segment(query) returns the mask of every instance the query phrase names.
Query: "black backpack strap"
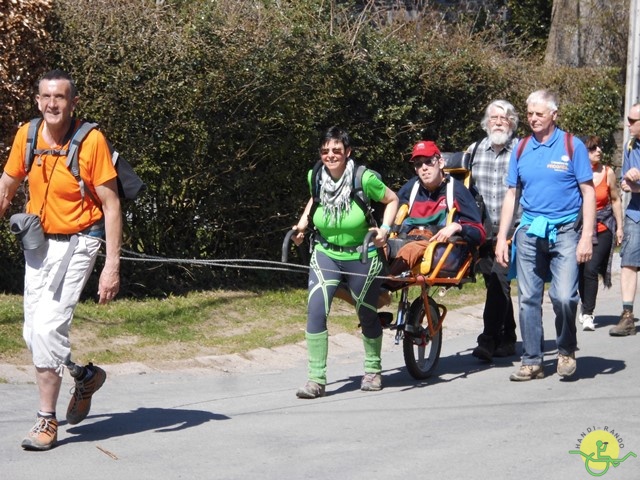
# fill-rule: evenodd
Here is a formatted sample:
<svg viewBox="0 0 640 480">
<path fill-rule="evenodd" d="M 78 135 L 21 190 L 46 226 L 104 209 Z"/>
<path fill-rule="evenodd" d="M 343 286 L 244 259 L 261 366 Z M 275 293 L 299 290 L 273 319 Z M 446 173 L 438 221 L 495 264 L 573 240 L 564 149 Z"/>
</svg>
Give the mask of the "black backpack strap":
<svg viewBox="0 0 640 480">
<path fill-rule="evenodd" d="M 364 173 L 367 169 L 364 165 L 356 164 L 353 179 L 352 193 L 351 195 L 353 200 L 364 213 L 371 227 L 377 227 L 377 222 L 373 214 L 373 209 L 371 205 L 371 202 L 363 188 L 363 184 L 362 180 Z"/>
<path fill-rule="evenodd" d="M 361 199 L 365 204 L 369 204 L 369 199 L 366 193 L 363 188 L 363 184 L 362 180 L 364 172 L 368 169 L 363 165 L 359 164 L 355 164 L 355 170 L 353 178 L 353 182 L 352 195 Z"/>
<path fill-rule="evenodd" d="M 321 169 L 323 168 L 323 164 L 321 160 L 318 160 L 313 167 L 311 175 L 311 195 L 313 200 L 312 205 L 309 212 L 308 219 L 308 226 L 312 231 L 314 228 L 313 221 L 313 217 L 317 209 L 320 202 L 319 195 L 320 191 L 320 187 Z"/>
<path fill-rule="evenodd" d="M 469 161 L 469 163 L 467 167 L 470 172 L 472 171 L 473 161 L 474 161 L 477 150 L 481 142 L 482 141 L 478 141 L 474 144 Z"/>
</svg>

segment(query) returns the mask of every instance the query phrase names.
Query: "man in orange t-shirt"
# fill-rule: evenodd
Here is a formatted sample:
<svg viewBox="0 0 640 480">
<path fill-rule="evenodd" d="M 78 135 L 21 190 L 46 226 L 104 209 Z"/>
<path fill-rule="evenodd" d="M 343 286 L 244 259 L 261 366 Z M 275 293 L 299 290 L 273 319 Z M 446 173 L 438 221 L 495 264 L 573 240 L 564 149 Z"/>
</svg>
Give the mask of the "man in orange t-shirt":
<svg viewBox="0 0 640 480">
<path fill-rule="evenodd" d="M 72 77 L 63 71 L 55 70 L 44 75 L 38 83 L 36 101 L 43 118 L 37 137 L 36 153 L 28 174 L 25 168 L 28 124 L 18 130 L 0 181 L 0 217 L 4 216 L 19 185 L 28 176 L 29 197 L 26 212 L 37 216 L 45 235 L 44 243 L 25 246 L 24 322 L 23 337 L 32 354 L 40 400 L 36 423 L 22 442 L 22 447 L 29 450 L 48 450 L 56 445 L 58 424 L 55 413 L 65 365 L 75 379 L 75 390 L 67 410 L 67 422 L 73 425 L 83 420 L 89 412 L 92 396 L 102 385 L 107 377 L 105 371 L 90 363 L 83 367 L 71 362 L 69 331 L 74 310 L 83 288 L 92 271 L 103 237 L 106 244 L 106 261 L 99 280 L 98 292 L 100 304 L 111 301 L 120 289 L 120 253 L 122 238 L 121 211 L 115 171 L 106 139 L 98 130 L 92 130 L 81 144 L 78 152 L 80 175 L 85 184 L 86 194 L 82 195 L 79 183 L 67 167 L 66 156 L 71 137 L 81 123 L 72 116 L 79 99 Z"/>
</svg>

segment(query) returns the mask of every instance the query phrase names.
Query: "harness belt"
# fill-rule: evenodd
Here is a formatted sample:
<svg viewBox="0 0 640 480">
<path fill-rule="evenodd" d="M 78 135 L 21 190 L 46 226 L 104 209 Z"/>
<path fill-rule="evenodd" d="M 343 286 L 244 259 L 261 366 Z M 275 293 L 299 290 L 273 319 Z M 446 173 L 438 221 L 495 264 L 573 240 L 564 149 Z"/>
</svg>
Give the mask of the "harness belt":
<svg viewBox="0 0 640 480">
<path fill-rule="evenodd" d="M 49 291 L 56 293 L 65 275 L 76 247 L 79 241 L 78 236 L 80 234 L 99 238 L 103 237 L 105 232 L 104 227 L 104 218 L 86 229 L 80 232 L 72 234 L 45 234 L 45 238 L 52 240 L 63 242 L 68 242 L 67 248 L 49 288 Z"/>
<path fill-rule="evenodd" d="M 314 235 L 315 237 L 315 242 L 320 244 L 326 249 L 338 252 L 351 253 L 363 253 L 363 245 L 353 246 L 340 246 L 329 242 L 324 239 L 317 231 Z M 376 250 L 376 248 L 372 241 L 367 245 L 367 252 L 370 252 Z"/>
</svg>

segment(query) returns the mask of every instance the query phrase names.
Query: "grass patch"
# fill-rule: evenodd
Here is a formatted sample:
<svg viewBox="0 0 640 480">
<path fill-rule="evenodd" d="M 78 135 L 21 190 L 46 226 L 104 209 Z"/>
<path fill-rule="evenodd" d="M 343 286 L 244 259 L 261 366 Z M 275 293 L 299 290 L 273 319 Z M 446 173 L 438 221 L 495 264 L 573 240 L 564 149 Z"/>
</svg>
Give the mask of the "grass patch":
<svg viewBox="0 0 640 480">
<path fill-rule="evenodd" d="M 198 292 L 163 299 L 135 300 L 118 300 L 107 305 L 98 305 L 92 301 L 83 302 L 77 306 L 71 332 L 74 359 L 84 363 L 90 361 L 109 363 L 182 360 L 204 355 L 243 353 L 260 347 L 269 348 L 300 342 L 304 339 L 307 291 L 300 289 L 280 289 L 258 292 L 221 290 Z M 30 358 L 22 338 L 22 295 L 0 295 L 0 363 L 30 363 Z M 467 284 L 461 289 L 451 288 L 443 298 L 434 293 L 438 302 L 454 309 L 483 302 L 485 293 L 484 283 L 481 279 L 475 283 Z M 358 321 L 352 306 L 337 299 L 333 304 L 329 320 L 330 334 L 358 332 Z M 392 304 L 383 310 L 395 312 L 398 301 L 394 298 Z M 420 290 L 414 288 L 411 293 L 416 296 Z"/>
</svg>

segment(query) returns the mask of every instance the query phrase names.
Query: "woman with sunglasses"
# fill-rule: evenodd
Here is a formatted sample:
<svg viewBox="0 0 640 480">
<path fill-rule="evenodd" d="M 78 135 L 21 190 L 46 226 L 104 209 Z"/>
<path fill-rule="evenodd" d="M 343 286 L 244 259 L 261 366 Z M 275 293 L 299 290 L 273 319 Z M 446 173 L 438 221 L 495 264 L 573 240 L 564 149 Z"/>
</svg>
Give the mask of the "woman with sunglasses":
<svg viewBox="0 0 640 480">
<path fill-rule="evenodd" d="M 359 208 L 353 194 L 356 165 L 351 156 L 350 138 L 347 132 L 337 127 L 330 127 L 321 138 L 319 145 L 319 153 L 322 164 L 318 200 L 315 206 L 313 195 L 309 200 L 304 212 L 294 228 L 297 232 L 292 238 L 296 245 L 300 245 L 309 226 L 314 225 L 314 246 L 310 264 L 306 331 L 305 335 L 308 355 L 308 381 L 296 392 L 297 398 L 314 399 L 326 395 L 328 340 L 327 319 L 333 299 L 340 285 L 344 283 L 353 298 L 361 327 L 365 357 L 361 391 L 376 391 L 382 389 L 381 365 L 382 329 L 376 309 L 382 278 L 383 261 L 377 251 L 385 245 L 397 210 L 398 198 L 372 171 L 366 170 L 362 177 L 362 188 L 370 199 L 385 204 L 381 227 L 371 227 L 363 210 Z M 362 244 L 370 231 L 375 233 L 367 254 L 366 263 L 361 263 Z M 314 181 L 312 169 L 308 174 L 309 187 Z"/>
<path fill-rule="evenodd" d="M 594 317 L 593 313 L 596 305 L 596 299 L 598 291 L 599 275 L 601 275 L 606 288 L 611 287 L 611 268 L 614 245 L 620 245 L 623 237 L 622 205 L 616 182 L 616 176 L 612 168 L 602 164 L 602 145 L 600 137 L 593 135 L 586 138 L 584 143 L 587 148 L 593 172 L 593 179 L 596 196 L 596 230 L 593 237 L 593 251 L 592 258 L 588 262 L 579 264 L 579 291 L 581 302 L 581 312 L 579 319 L 584 331 L 595 331 Z"/>
</svg>

